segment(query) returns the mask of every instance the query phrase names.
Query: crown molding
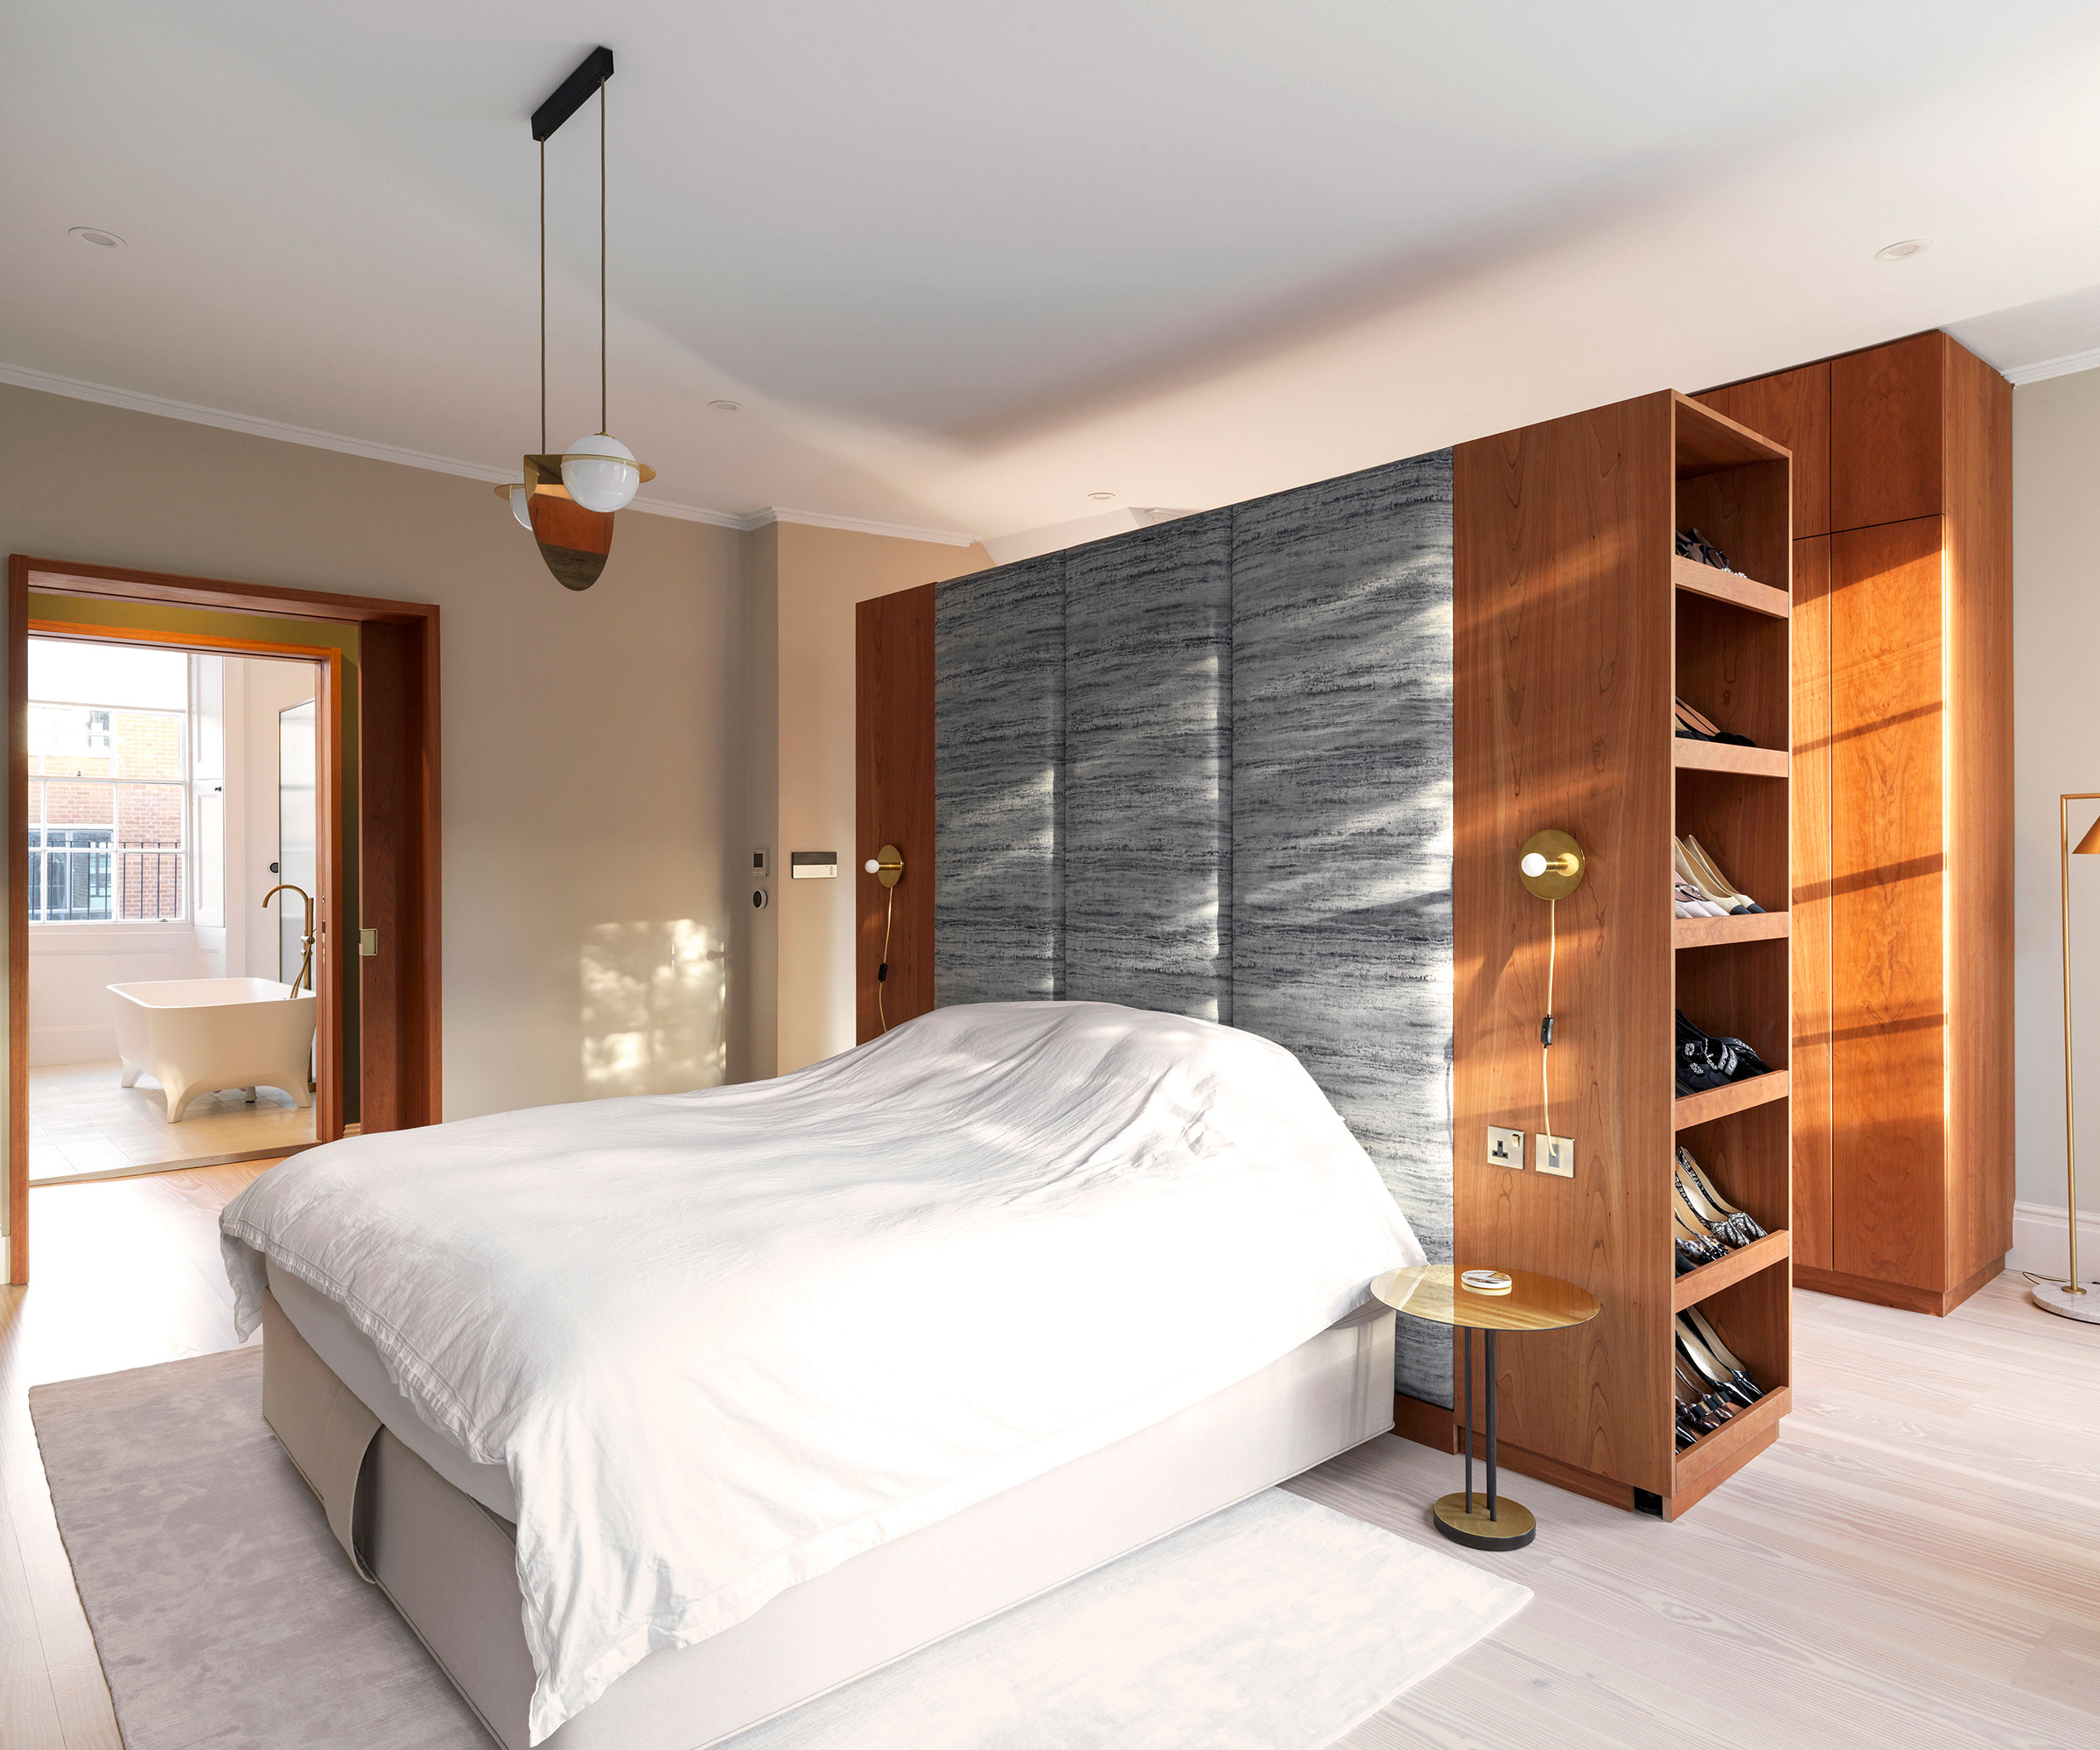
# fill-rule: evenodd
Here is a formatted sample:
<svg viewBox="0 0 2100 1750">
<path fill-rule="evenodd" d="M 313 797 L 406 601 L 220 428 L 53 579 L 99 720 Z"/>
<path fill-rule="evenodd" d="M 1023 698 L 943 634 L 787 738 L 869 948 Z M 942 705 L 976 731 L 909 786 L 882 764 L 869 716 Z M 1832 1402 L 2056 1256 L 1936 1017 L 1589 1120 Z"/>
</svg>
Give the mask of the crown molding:
<svg viewBox="0 0 2100 1750">
<path fill-rule="evenodd" d="M 2051 359 L 2004 369 L 2002 374 L 2015 386 L 2100 368 L 2100 348 L 2093 348 Z"/>
<path fill-rule="evenodd" d="M 979 536 L 953 530 L 911 526 L 780 507 L 770 507 L 738 523 L 739 527 L 752 530 L 775 522 L 965 548 L 977 543 Z"/>
<path fill-rule="evenodd" d="M 0 383 L 258 437 L 494 484 L 515 479 L 514 471 L 94 382 L 0 361 Z M 960 547 L 974 544 L 970 535 L 780 508 L 741 514 L 638 495 L 628 509 L 746 532 L 777 521 Z"/>
</svg>

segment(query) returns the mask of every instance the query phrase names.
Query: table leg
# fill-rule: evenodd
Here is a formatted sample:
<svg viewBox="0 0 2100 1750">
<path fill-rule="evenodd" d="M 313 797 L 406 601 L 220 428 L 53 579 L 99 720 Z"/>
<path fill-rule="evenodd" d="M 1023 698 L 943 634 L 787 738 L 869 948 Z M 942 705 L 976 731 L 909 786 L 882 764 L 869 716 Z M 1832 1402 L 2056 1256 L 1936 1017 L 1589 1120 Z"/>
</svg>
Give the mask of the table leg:
<svg viewBox="0 0 2100 1750">
<path fill-rule="evenodd" d="M 1466 1510 L 1470 1515 L 1474 1509 L 1474 1465 L 1471 1422 L 1473 1344 L 1471 1326 L 1463 1330 L 1464 1370 L 1464 1396 L 1462 1400 L 1466 1488 Z"/>
<path fill-rule="evenodd" d="M 1498 1519 L 1496 1464 L 1496 1418 L 1497 1404 L 1496 1332 L 1491 1328 L 1486 1332 L 1486 1454 L 1488 1516 L 1491 1521 Z"/>
</svg>

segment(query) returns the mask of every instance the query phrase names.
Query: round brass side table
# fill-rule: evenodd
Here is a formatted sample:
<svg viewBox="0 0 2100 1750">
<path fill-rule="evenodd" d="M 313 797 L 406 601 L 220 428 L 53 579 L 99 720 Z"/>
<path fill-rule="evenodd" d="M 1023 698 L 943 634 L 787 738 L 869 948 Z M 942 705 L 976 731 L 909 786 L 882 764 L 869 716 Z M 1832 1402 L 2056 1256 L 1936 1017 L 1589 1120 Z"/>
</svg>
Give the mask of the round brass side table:
<svg viewBox="0 0 2100 1750">
<path fill-rule="evenodd" d="M 1466 1288 L 1452 1264 L 1425 1264 L 1390 1272 L 1372 1283 L 1371 1293 L 1399 1312 L 1463 1329 L 1463 1404 L 1466 1489 L 1437 1500 L 1431 1513 L 1441 1534 L 1466 1547 L 1492 1551 L 1516 1550 L 1534 1541 L 1536 1519 L 1528 1508 L 1498 1494 L 1496 1448 L 1497 1381 L 1496 1341 L 1497 1333 L 1559 1329 L 1585 1323 L 1601 1311 L 1598 1299 L 1578 1286 L 1547 1276 L 1511 1270 L 1508 1292 L 1486 1294 Z M 1485 1420 L 1487 1486 L 1484 1497 L 1477 1497 L 1473 1487 L 1472 1388 L 1472 1333 L 1485 1331 L 1486 1360 Z"/>
</svg>

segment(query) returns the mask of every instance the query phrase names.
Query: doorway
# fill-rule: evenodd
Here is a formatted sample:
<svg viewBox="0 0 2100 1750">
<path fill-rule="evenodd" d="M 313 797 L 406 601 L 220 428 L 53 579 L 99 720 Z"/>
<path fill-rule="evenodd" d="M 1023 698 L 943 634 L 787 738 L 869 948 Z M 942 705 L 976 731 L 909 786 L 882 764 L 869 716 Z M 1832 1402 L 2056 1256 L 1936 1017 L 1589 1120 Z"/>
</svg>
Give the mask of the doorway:
<svg viewBox="0 0 2100 1750">
<path fill-rule="evenodd" d="M 32 909 L 41 934 L 58 923 L 149 922 L 220 957 L 187 967 L 284 988 L 310 989 L 313 1019 L 306 1105 L 258 1077 L 255 1105 L 308 1113 L 312 1141 L 436 1122 L 439 1116 L 438 609 L 429 605 L 14 557 L 10 562 L 9 971 L 10 1096 L 8 1144 L 9 1280 L 28 1281 L 28 1187 L 32 1176 Z M 108 846 L 52 840 L 49 792 L 39 799 L 32 887 L 32 640 L 177 654 L 198 673 L 256 661 L 309 677 L 309 685 L 253 689 L 241 742 L 248 766 L 239 838 L 227 830 L 228 788 L 192 706 L 181 842 L 157 840 L 160 887 L 122 886 L 114 815 Z M 201 1089 L 164 1134 L 253 1116 L 244 1082 Z M 52 887 L 54 852 L 88 912 L 130 905 L 130 919 L 52 917 L 54 894 L 70 909 L 74 890 Z M 142 1070 L 124 1094 L 169 1100 L 156 1074 Z M 78 711 L 46 735 L 103 733 Z M 288 878 L 270 903 L 290 915 L 262 917 L 259 879 L 274 887 Z M 242 971 L 235 975 L 231 906 L 240 905 Z M 271 778 L 265 788 L 254 774 L 265 748 Z M 275 856 L 257 860 L 254 849 L 267 838 Z M 135 1068 L 117 1054 L 119 1081 Z"/>
<path fill-rule="evenodd" d="M 340 829 L 340 787 L 321 778 L 340 769 L 340 714 L 318 710 L 340 691 L 340 652 L 286 647 L 266 654 L 229 642 L 200 648 L 146 634 L 119 637 L 32 616 L 52 598 L 32 592 L 28 656 L 28 1175 L 34 1185 L 284 1157 L 321 1140 L 317 1120 L 343 1109 L 334 1052 L 318 1051 L 313 902 Z"/>
</svg>

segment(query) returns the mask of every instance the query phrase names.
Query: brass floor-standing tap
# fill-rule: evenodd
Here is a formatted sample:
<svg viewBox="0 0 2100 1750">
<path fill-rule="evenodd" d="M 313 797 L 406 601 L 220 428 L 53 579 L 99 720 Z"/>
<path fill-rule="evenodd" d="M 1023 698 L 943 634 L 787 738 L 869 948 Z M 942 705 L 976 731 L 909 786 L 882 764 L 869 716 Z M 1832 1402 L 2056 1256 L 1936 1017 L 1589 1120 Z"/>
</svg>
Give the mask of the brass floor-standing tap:
<svg viewBox="0 0 2100 1750">
<path fill-rule="evenodd" d="M 267 909 L 271 899 L 281 892 L 290 891 L 299 895 L 304 904 L 304 924 L 301 942 L 303 957 L 299 971 L 291 986 L 290 995 L 296 998 L 303 986 L 310 992 L 313 991 L 312 968 L 315 940 L 314 902 L 313 898 L 295 884 L 281 883 L 266 892 L 262 900 L 262 908 Z"/>
</svg>

